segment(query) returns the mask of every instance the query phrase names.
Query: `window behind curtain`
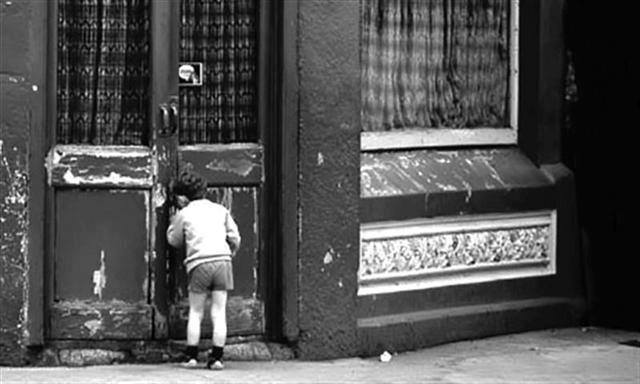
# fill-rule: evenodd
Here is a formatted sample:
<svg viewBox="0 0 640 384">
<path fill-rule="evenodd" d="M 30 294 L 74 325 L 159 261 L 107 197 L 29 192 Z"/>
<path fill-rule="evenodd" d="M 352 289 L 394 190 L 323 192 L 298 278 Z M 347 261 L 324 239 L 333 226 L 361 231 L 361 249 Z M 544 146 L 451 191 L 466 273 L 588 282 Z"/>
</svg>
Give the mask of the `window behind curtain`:
<svg viewBox="0 0 640 384">
<path fill-rule="evenodd" d="M 180 58 L 181 62 L 204 62 L 203 85 L 198 87 L 180 87 L 180 129 L 179 140 L 181 144 L 211 143 L 252 142 L 258 141 L 256 92 L 257 54 L 257 0 L 181 0 Z"/>
<path fill-rule="evenodd" d="M 57 131 L 57 143 L 64 144 L 124 145 L 143 145 L 148 143 L 148 97 L 150 73 L 149 62 L 149 0 L 58 0 L 58 48 Z"/>
<path fill-rule="evenodd" d="M 509 0 L 361 0 L 362 12 L 361 58 L 362 94 L 362 131 L 379 131 L 412 128 L 501 128 L 509 126 Z"/>
</svg>

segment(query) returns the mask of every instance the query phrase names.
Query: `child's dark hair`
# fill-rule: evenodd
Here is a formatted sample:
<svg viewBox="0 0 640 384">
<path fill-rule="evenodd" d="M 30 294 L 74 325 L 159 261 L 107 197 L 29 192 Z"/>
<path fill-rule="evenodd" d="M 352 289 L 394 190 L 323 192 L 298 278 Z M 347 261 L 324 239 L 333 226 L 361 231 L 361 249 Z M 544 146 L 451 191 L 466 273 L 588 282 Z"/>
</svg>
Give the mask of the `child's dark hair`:
<svg viewBox="0 0 640 384">
<path fill-rule="evenodd" d="M 207 184 L 205 180 L 197 173 L 193 171 L 183 171 L 178 178 L 177 182 L 173 185 L 173 195 L 184 195 L 190 200 L 197 200 L 205 197 Z"/>
</svg>

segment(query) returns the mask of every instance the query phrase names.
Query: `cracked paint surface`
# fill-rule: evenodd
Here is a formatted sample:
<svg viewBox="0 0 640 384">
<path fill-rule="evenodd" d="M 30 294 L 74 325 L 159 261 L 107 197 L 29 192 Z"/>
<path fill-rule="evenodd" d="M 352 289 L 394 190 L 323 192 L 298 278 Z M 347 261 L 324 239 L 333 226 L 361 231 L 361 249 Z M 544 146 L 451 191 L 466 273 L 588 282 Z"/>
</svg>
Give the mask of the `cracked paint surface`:
<svg viewBox="0 0 640 384">
<path fill-rule="evenodd" d="M 264 325 L 264 304 L 261 300 L 250 297 L 232 296 L 230 295 L 227 302 L 227 318 L 228 334 L 241 333 L 247 334 L 246 330 L 263 329 Z M 184 301 L 179 305 L 171 306 L 168 320 L 172 327 L 172 331 L 173 337 L 182 338 L 186 337 L 186 326 L 189 310 L 188 302 Z M 203 320 L 201 337 L 211 337 L 211 324 L 206 315 Z M 210 307 L 210 298 L 208 298 L 205 307 Z"/>
<path fill-rule="evenodd" d="M 120 299 L 131 302 L 147 298 L 148 291 L 142 287 L 148 275 L 148 236 L 150 191 L 114 189 L 82 190 L 72 188 L 56 191 L 56 206 L 55 225 L 61 229 L 56 231 L 56 254 L 61 256 L 56 258 L 55 271 L 56 294 L 58 299 L 85 299 L 98 300 Z M 99 225 L 86 225 L 96 221 L 99 217 Z"/>
<path fill-rule="evenodd" d="M 6 148 L 4 140 L 0 140 L 0 199 L 2 206 L 0 213 L 0 225 L 2 229 L 0 248 L 0 288 L 2 292 L 0 317 L 2 326 L 0 330 L 0 341 L 5 342 L 5 338 L 14 339 L 15 342 L 21 343 L 22 338 L 27 336 L 27 330 L 24 326 L 28 317 L 27 297 L 28 293 L 28 228 L 29 224 L 27 207 L 28 197 L 28 179 L 26 159 L 17 146 Z"/>
<path fill-rule="evenodd" d="M 28 208 L 30 203 L 29 181 L 30 153 L 32 141 L 31 132 L 43 129 L 40 125 L 44 104 L 41 91 L 44 55 L 44 50 L 38 35 L 45 22 L 36 15 L 47 6 L 42 2 L 7 2 L 0 5 L 0 58 L 0 146 L 0 337 L 0 364 L 24 364 L 24 348 L 31 340 L 29 321 L 36 316 L 28 311 L 30 294 L 29 277 L 30 269 L 29 240 L 30 220 Z"/>
<path fill-rule="evenodd" d="M 517 150 L 507 149 L 484 149 L 480 150 L 436 151 L 431 150 L 375 153 L 361 153 L 361 198 L 459 191 L 464 192 L 468 201 L 474 191 L 505 189 L 528 186 L 523 183 L 521 173 L 513 164 L 528 165 L 532 163 Z M 541 178 L 526 181 L 531 185 L 545 183 L 545 179 Z"/>
<path fill-rule="evenodd" d="M 261 146 L 257 144 L 251 144 L 207 145 L 198 145 L 184 146 L 180 148 L 179 155 L 181 165 L 179 169 L 197 169 L 205 179 L 214 180 L 219 184 L 242 184 L 260 182 L 264 179 L 262 162 L 263 154 L 263 150 Z"/>
<path fill-rule="evenodd" d="M 105 255 L 104 250 L 101 250 L 100 255 L 100 269 L 93 271 L 93 280 L 94 286 L 93 293 L 99 297 L 100 301 L 102 298 L 102 290 L 106 287 L 107 279 L 106 272 Z"/>
<path fill-rule="evenodd" d="M 21 348 L 29 336 L 27 322 L 29 317 L 28 304 L 29 288 L 28 275 L 29 271 L 28 246 L 29 218 L 28 214 L 29 192 L 28 178 L 29 165 L 28 161 L 29 129 L 32 123 L 30 106 L 25 101 L 31 97 L 32 88 L 26 77 L 9 75 L 0 72 L 0 88 L 2 88 L 2 99 L 0 115 L 0 225 L 2 229 L 0 237 L 0 309 L 0 361 L 7 363 L 19 363 L 20 354 L 16 354 L 14 348 Z"/>
<path fill-rule="evenodd" d="M 138 338 L 143 339 L 151 337 L 152 318 L 152 308 L 144 301 L 131 303 L 115 299 L 102 301 L 86 300 L 67 300 L 54 303 L 51 309 L 51 333 L 53 338 L 70 338 L 81 339 L 85 338 L 98 339 L 133 339 Z"/>
<path fill-rule="evenodd" d="M 154 160 L 151 152 L 147 147 L 125 146 L 101 146 L 97 147 L 74 145 L 57 145 L 49 153 L 46 164 L 48 172 L 48 180 L 50 185 L 60 186 L 71 185 L 92 185 L 122 187 L 151 187 L 153 183 Z"/>
<path fill-rule="evenodd" d="M 251 160 L 240 158 L 236 159 L 226 159 L 214 160 L 210 162 L 206 165 L 206 168 L 213 171 L 230 172 L 235 173 L 241 176 L 246 177 L 251 173 L 256 165 Z"/>
</svg>

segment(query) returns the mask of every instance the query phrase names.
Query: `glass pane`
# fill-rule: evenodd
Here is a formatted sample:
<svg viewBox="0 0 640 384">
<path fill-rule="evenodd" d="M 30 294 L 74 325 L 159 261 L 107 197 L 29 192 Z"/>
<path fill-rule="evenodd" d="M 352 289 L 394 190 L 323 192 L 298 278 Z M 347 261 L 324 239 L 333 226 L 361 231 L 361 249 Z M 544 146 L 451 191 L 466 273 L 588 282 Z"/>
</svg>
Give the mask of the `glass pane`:
<svg viewBox="0 0 640 384">
<path fill-rule="evenodd" d="M 181 144 L 210 143 L 255 142 L 258 138 L 257 126 L 256 83 L 257 59 L 257 0 L 181 0 L 180 59 L 181 63 L 202 63 L 202 86 L 180 86 L 180 129 L 179 140 Z"/>
<path fill-rule="evenodd" d="M 509 126 L 509 0 L 362 0 L 361 70 L 362 82 L 362 126 L 364 131 L 375 131 L 414 128 L 468 128 L 483 127 L 500 128 Z"/>
<path fill-rule="evenodd" d="M 142 145 L 148 142 L 148 96 L 150 74 L 149 65 L 149 0 L 58 0 L 58 36 L 57 143 L 64 144 L 124 145 Z"/>
</svg>

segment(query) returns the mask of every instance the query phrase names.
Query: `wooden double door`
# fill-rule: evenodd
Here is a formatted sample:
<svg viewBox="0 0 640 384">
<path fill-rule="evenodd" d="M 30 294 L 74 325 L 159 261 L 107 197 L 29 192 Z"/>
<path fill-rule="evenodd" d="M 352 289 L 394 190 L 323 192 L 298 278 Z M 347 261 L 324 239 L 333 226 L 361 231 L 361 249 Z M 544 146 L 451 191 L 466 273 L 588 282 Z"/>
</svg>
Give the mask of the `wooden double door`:
<svg viewBox="0 0 640 384">
<path fill-rule="evenodd" d="M 208 198 L 226 206 L 237 221 L 243 242 L 234 260 L 235 289 L 230 292 L 228 307 L 229 335 L 260 335 L 265 329 L 265 293 L 263 280 L 269 265 L 264 250 L 270 248 L 264 225 L 269 219 L 265 206 L 269 189 L 266 145 L 272 132 L 268 132 L 268 77 L 269 5 L 256 0 L 92 1 L 93 7 L 80 8 L 68 0 L 60 0 L 50 9 L 52 44 L 58 48 L 49 61 L 57 70 L 56 85 L 49 96 L 57 101 L 49 117 L 52 122 L 52 137 L 47 157 L 48 181 L 47 205 L 49 228 L 47 259 L 48 338 L 53 339 L 160 339 L 185 337 L 188 308 L 185 271 L 182 262 L 184 255 L 168 246 L 165 236 L 171 197 L 168 185 L 183 169 L 198 171 L 208 182 Z M 203 324 L 203 338 L 211 336 L 210 325 Z M 135 31 L 139 33 L 138 41 L 128 42 Z M 88 20 L 94 23 L 87 31 Z M 139 52 L 129 53 L 136 46 Z"/>
</svg>

